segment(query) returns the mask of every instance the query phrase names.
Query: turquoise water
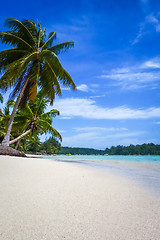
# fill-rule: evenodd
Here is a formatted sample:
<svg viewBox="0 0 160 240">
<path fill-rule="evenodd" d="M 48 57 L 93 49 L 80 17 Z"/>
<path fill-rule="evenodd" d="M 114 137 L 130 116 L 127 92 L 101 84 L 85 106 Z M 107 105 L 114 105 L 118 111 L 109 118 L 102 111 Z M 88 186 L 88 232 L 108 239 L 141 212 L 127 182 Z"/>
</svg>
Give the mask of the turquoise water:
<svg viewBox="0 0 160 240">
<path fill-rule="evenodd" d="M 124 176 L 134 181 L 138 184 L 146 188 L 159 195 L 160 197 L 160 156 L 146 155 L 147 156 L 125 155 L 126 156 L 118 155 L 73 155 L 69 156 L 63 155 L 47 155 L 41 157 L 46 158 L 52 160 L 61 162 L 65 162 L 69 164 L 72 163 L 76 164 L 80 164 L 87 167 L 90 167 L 109 172 L 116 175 Z"/>
<path fill-rule="evenodd" d="M 50 155 L 46 155 L 42 157 L 44 157 L 49 159 L 53 159 L 52 158 L 57 160 L 70 161 L 77 163 L 85 164 L 89 165 L 93 165 L 99 167 L 103 167 L 107 165 L 108 164 L 117 164 L 126 166 L 139 167 L 143 167 L 153 169 L 160 169 L 160 155 L 157 156 L 153 155 L 137 155 L 139 156 L 135 155 L 69 155 L 71 156 L 63 155 L 55 155 L 57 156 Z"/>
<path fill-rule="evenodd" d="M 53 158 L 53 157 L 57 159 L 61 159 L 66 160 L 70 159 L 75 160 L 95 160 L 106 161 L 111 160 L 118 161 L 123 162 L 121 161 L 138 162 L 148 162 L 160 164 L 160 155 L 141 155 L 69 155 L 71 156 L 63 155 L 55 155 L 57 156 L 50 155 L 46 155 L 45 158 Z"/>
</svg>

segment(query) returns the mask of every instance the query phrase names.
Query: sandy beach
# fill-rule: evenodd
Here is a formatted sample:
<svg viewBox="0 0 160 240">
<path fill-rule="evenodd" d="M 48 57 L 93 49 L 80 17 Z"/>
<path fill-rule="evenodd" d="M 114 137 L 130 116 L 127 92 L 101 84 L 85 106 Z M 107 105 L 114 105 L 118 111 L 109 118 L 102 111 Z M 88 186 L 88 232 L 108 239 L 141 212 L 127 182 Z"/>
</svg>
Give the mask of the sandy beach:
<svg viewBox="0 0 160 240">
<path fill-rule="evenodd" d="M 0 156 L 0 240 L 55 240 L 59 239 L 76 240 L 160 240 L 160 198 L 151 194 L 149 190 L 141 188 L 133 182 L 123 177 L 113 175 L 110 173 L 67 162 L 60 162 L 48 159 L 46 160 L 38 158 L 23 158 L 4 156 Z"/>
</svg>

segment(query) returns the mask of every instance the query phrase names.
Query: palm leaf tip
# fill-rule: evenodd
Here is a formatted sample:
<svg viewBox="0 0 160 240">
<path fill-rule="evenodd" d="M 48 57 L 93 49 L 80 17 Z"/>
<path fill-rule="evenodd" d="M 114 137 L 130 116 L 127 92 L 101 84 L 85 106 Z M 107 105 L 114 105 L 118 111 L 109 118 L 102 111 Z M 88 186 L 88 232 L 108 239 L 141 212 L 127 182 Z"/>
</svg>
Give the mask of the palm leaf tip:
<svg viewBox="0 0 160 240">
<path fill-rule="evenodd" d="M 53 52 L 57 55 L 60 54 L 60 53 L 65 51 L 73 47 L 74 47 L 74 41 L 69 41 L 67 42 L 61 43 L 48 48 L 48 50 L 52 51 Z"/>
<path fill-rule="evenodd" d="M 49 33 L 48 39 L 44 44 L 42 47 L 42 49 L 45 48 L 51 47 L 53 43 L 54 39 L 56 39 L 56 33 L 54 32 L 50 32 L 52 33 Z"/>
<path fill-rule="evenodd" d="M 19 24 L 21 24 L 20 21 L 16 20 L 18 19 L 11 18 L 7 18 L 4 23 L 4 27 L 5 26 L 16 31 L 17 30 L 19 29 Z"/>
<path fill-rule="evenodd" d="M 0 102 L 3 103 L 3 97 L 1 93 L 0 96 Z"/>
<path fill-rule="evenodd" d="M 5 22 L 5 26 L 6 26 L 13 30 L 16 34 L 27 42 L 31 45 L 33 44 L 33 45 L 35 44 L 35 40 L 32 34 L 28 28 L 23 24 L 23 22 L 13 18 L 7 18 Z"/>
</svg>

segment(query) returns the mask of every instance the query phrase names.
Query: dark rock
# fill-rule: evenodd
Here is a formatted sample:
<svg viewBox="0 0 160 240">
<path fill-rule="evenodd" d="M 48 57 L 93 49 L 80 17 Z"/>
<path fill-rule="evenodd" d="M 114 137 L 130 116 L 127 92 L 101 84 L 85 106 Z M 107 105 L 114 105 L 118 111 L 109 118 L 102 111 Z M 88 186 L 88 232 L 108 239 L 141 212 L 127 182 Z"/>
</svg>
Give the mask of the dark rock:
<svg viewBox="0 0 160 240">
<path fill-rule="evenodd" d="M 25 157 L 27 156 L 23 153 L 10 147 L 8 147 L 0 145 L 0 155 L 5 155 L 14 156 Z"/>
</svg>

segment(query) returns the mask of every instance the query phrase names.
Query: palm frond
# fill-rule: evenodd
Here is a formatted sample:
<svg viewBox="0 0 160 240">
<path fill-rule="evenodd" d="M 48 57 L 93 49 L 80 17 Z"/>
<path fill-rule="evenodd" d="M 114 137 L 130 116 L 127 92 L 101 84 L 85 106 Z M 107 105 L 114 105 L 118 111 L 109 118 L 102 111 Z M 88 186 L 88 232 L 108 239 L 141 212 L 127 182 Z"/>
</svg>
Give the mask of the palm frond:
<svg viewBox="0 0 160 240">
<path fill-rule="evenodd" d="M 1 42 L 14 47 L 18 47 L 19 49 L 30 50 L 32 49 L 32 46 L 26 42 L 26 41 L 21 38 L 22 37 L 17 36 L 16 32 L 7 31 L 5 32 L 0 31 L 0 40 Z"/>
<path fill-rule="evenodd" d="M 26 104 L 25 109 L 18 109 L 17 114 L 16 112 L 16 116 L 21 116 L 27 118 L 25 119 L 30 119 L 34 117 L 34 114 L 29 105 L 30 104 Z"/>
<path fill-rule="evenodd" d="M 31 33 L 35 43 L 35 45 L 38 45 L 38 34 L 37 27 L 34 21 L 32 20 L 28 20 L 24 19 L 23 21 L 22 19 L 22 23 L 30 32 Z"/>
<path fill-rule="evenodd" d="M 21 73 L 21 74 L 16 83 L 16 85 L 11 93 L 9 97 L 9 99 L 14 99 L 15 97 L 19 92 L 24 82 L 24 77 L 26 69 Z"/>
<path fill-rule="evenodd" d="M 63 68 L 56 54 L 55 53 L 48 50 L 43 50 L 41 54 L 41 57 L 50 64 L 50 65 L 58 78 L 64 85 L 65 86 L 69 87 L 74 90 L 76 90 L 76 86 L 73 81 L 71 77 L 67 71 Z"/>
<path fill-rule="evenodd" d="M 63 68 L 62 68 L 61 72 L 58 73 L 58 77 L 61 82 L 62 82 L 64 86 L 71 88 L 72 90 L 76 90 L 76 86 L 74 82 L 68 72 Z"/>
<path fill-rule="evenodd" d="M 28 51 L 15 48 L 10 49 L 4 50 L 0 52 L 0 72 L 3 68 L 5 71 L 5 68 L 7 68 L 9 64 L 10 64 L 19 59 L 25 56 L 26 55 L 30 54 L 29 53 Z"/>
<path fill-rule="evenodd" d="M 50 132 L 48 133 L 52 133 L 53 136 L 59 138 L 61 142 L 62 140 L 62 138 L 59 132 L 54 128 L 52 126 L 50 123 L 44 120 L 40 119 L 37 120 L 37 124 L 39 128 L 40 129 L 45 133 Z"/>
<path fill-rule="evenodd" d="M 3 103 L 3 97 L 1 93 L 0 96 L 0 102 Z"/>
<path fill-rule="evenodd" d="M 45 40 L 45 39 L 46 33 L 45 35 L 46 30 L 44 27 L 42 30 L 41 25 L 39 22 L 38 24 L 39 29 L 38 34 L 38 48 L 40 48 L 43 44 L 44 46 Z"/>
<path fill-rule="evenodd" d="M 61 43 L 48 48 L 48 50 L 53 52 L 57 55 L 60 53 L 65 51 L 73 47 L 74 47 L 74 41 L 66 41 L 68 42 Z"/>
<path fill-rule="evenodd" d="M 47 60 L 45 61 L 48 67 L 47 66 L 47 70 L 51 73 L 50 74 L 52 77 L 52 83 L 54 87 L 55 91 L 55 93 L 58 93 L 56 94 L 61 95 L 61 91 L 59 83 L 56 75 L 52 67 L 48 61 Z"/>
<path fill-rule="evenodd" d="M 56 39 L 56 33 L 55 32 L 51 32 L 48 37 L 48 39 L 42 47 L 42 49 L 45 48 L 51 47 L 54 39 Z"/>
<path fill-rule="evenodd" d="M 15 31 L 19 34 L 16 34 L 24 40 L 28 42 L 28 45 L 29 43 L 32 47 L 35 43 L 35 40 L 32 35 L 28 28 L 20 21 L 16 19 L 12 18 L 8 18 L 7 20 L 6 18 L 5 24 L 6 26 Z"/>
<path fill-rule="evenodd" d="M 21 75 L 24 70 L 23 68 L 22 70 L 22 64 L 24 59 L 20 59 L 16 61 L 7 66 L 8 68 L 8 69 L 3 75 L 0 79 L 0 88 L 6 90 L 10 87 L 12 87 L 15 83 L 16 79 L 20 76 L 21 76 Z"/>
<path fill-rule="evenodd" d="M 57 93 L 59 96 L 61 93 L 61 91 L 60 86 L 55 73 L 54 71 L 50 65 L 47 61 L 45 61 L 41 70 L 39 81 L 39 86 L 40 84 L 43 95 L 47 97 L 51 100 L 51 104 L 52 104 L 55 97 L 55 93 Z"/>
<path fill-rule="evenodd" d="M 58 110 L 52 109 L 51 111 L 44 113 L 39 116 L 42 118 L 51 117 L 55 117 L 61 114 L 60 113 Z"/>
<path fill-rule="evenodd" d="M 26 57 L 21 58 L 16 61 L 15 61 L 6 67 L 7 68 L 5 73 L 1 78 L 0 84 L 0 88 L 7 90 L 9 88 L 7 87 L 12 87 L 15 83 L 19 76 L 21 76 L 22 72 L 26 70 L 27 70 L 27 65 L 31 62 L 33 62 L 36 57 L 37 53 L 35 52 L 34 52 L 30 54 L 25 56 Z"/>
<path fill-rule="evenodd" d="M 28 128 L 30 120 L 27 120 L 25 116 L 17 116 L 16 114 L 13 125 L 13 129 L 16 133 L 17 130 L 18 136 L 20 132 L 21 133 Z"/>
</svg>

